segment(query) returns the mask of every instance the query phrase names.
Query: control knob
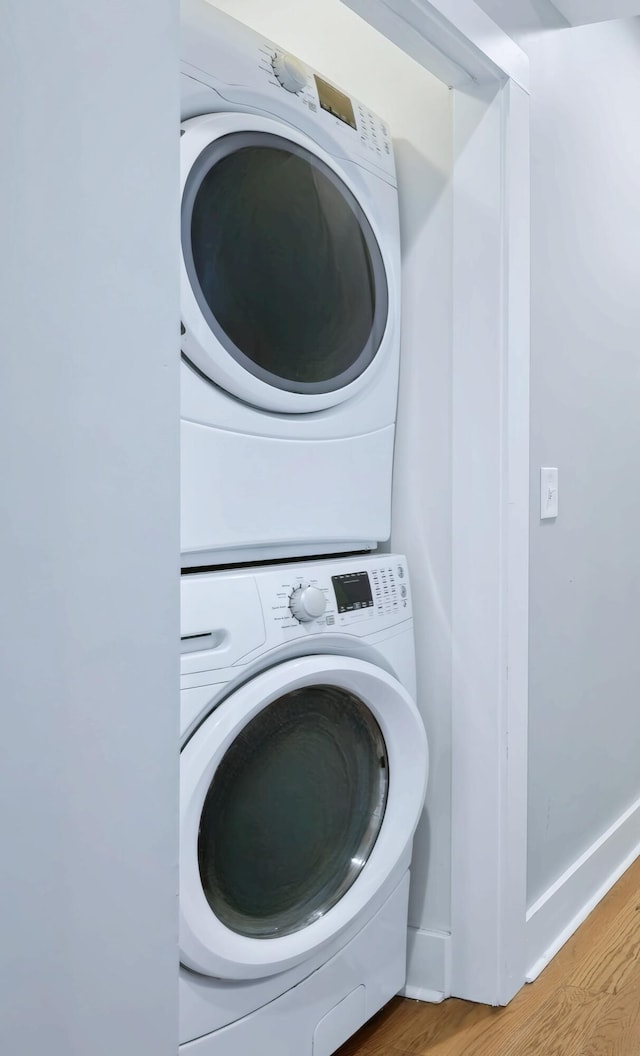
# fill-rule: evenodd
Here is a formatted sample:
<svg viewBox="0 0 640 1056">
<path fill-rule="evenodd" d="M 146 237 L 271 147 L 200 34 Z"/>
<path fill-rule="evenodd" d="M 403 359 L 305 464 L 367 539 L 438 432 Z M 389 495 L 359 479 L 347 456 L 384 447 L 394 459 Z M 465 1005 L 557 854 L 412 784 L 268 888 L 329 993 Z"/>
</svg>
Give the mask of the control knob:
<svg viewBox="0 0 640 1056">
<path fill-rule="evenodd" d="M 289 54 L 281 52 L 277 52 L 272 59 L 272 64 L 275 75 L 281 86 L 289 92 L 296 93 L 303 89 L 307 83 L 307 73 L 305 68 L 301 62 L 293 56 Z"/>
<path fill-rule="evenodd" d="M 322 616 L 326 608 L 326 599 L 322 589 L 309 585 L 297 587 L 290 596 L 289 604 L 292 615 L 300 622 L 309 622 Z"/>
</svg>

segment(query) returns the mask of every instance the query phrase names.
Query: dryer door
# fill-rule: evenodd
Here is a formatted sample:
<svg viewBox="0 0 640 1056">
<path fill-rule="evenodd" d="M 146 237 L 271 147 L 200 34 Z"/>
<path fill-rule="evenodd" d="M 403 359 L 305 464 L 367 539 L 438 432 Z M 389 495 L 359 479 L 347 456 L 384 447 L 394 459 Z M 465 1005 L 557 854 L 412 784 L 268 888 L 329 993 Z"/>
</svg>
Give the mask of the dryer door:
<svg viewBox="0 0 640 1056">
<path fill-rule="evenodd" d="M 313 656 L 286 662 L 266 671 L 235 691 L 212 712 L 184 747 L 181 755 L 180 938 L 182 962 L 202 974 L 231 979 L 266 977 L 299 963 L 329 943 L 367 909 L 409 848 L 424 800 L 428 761 L 425 731 L 414 703 L 397 680 L 372 664 L 337 656 Z"/>
<path fill-rule="evenodd" d="M 365 182 L 358 187 L 329 155 L 300 132 L 275 120 L 240 113 L 207 115 L 184 122 L 181 141 L 182 201 L 181 205 L 183 353 L 210 380 L 246 402 L 267 410 L 302 413 L 334 406 L 359 390 L 373 372 L 387 324 L 389 301 L 386 267 Z"/>
</svg>

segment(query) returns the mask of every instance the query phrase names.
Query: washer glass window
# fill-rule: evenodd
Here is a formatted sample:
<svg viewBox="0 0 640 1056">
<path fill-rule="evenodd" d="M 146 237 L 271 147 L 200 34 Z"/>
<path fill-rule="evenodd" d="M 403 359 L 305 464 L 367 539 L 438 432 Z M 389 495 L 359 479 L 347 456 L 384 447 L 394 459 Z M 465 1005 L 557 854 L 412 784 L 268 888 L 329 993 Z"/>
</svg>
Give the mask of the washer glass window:
<svg viewBox="0 0 640 1056">
<path fill-rule="evenodd" d="M 252 375 L 283 390 L 304 393 L 331 392 L 353 381 L 370 365 L 380 346 L 388 315 L 388 295 L 384 264 L 376 238 L 358 201 L 333 170 L 309 151 L 280 136 L 259 132 L 237 132 L 220 137 L 201 153 L 191 170 L 184 189 L 182 211 L 182 241 L 186 270 L 200 310 L 222 347 Z"/>
<path fill-rule="evenodd" d="M 318 685 L 291 691 L 270 704 L 246 725 L 225 754 L 214 775 L 203 805 L 198 842 L 198 860 L 202 887 L 210 907 L 220 921 L 238 934 L 260 938 L 276 937 L 298 931 L 328 911 L 353 884 L 372 851 L 382 823 L 388 792 L 388 758 L 380 727 L 366 705 L 353 694 L 334 686 Z"/>
</svg>

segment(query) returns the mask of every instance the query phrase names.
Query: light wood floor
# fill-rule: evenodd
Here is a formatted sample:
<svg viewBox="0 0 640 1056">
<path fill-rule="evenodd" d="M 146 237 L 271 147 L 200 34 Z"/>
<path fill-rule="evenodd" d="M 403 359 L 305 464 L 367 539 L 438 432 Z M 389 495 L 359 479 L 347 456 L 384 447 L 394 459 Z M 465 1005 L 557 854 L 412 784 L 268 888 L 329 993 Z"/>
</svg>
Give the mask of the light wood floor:
<svg viewBox="0 0 640 1056">
<path fill-rule="evenodd" d="M 339 1051 L 335 1056 L 640 1056 L 640 859 L 624 875 L 533 984 L 526 985 L 507 1007 L 498 1009 L 454 999 L 432 1005 L 396 998 Z"/>
</svg>

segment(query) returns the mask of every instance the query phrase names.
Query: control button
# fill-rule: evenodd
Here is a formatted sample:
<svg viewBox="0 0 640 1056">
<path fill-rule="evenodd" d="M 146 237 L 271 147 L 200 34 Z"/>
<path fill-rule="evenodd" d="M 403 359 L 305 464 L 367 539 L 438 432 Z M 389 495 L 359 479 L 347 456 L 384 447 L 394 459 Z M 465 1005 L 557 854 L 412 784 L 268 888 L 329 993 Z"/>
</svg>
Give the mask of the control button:
<svg viewBox="0 0 640 1056">
<path fill-rule="evenodd" d="M 326 607 L 326 598 L 322 590 L 311 585 L 301 586 L 292 591 L 289 601 L 289 607 L 292 614 L 300 623 L 309 622 L 318 618 L 324 614 Z"/>
<path fill-rule="evenodd" d="M 282 87 L 289 92 L 293 93 L 297 93 L 305 87 L 308 79 L 306 70 L 302 63 L 292 55 L 282 52 L 276 52 L 272 59 L 272 64 L 275 75 Z"/>
<path fill-rule="evenodd" d="M 402 565 L 398 565 L 397 570 L 398 577 L 401 579 L 404 578 L 404 570 Z"/>
<path fill-rule="evenodd" d="M 407 596 L 407 589 L 406 585 L 403 584 L 400 588 L 400 594 L 403 599 Z"/>
</svg>

